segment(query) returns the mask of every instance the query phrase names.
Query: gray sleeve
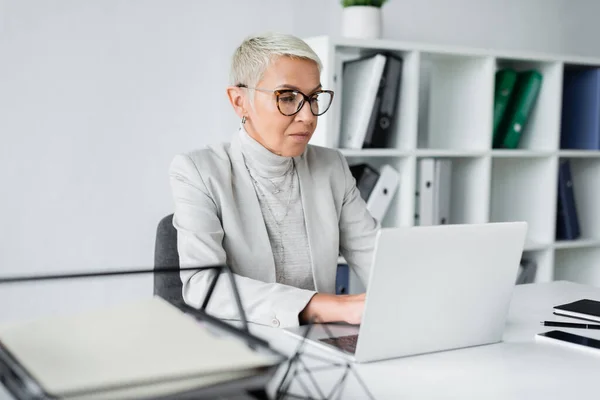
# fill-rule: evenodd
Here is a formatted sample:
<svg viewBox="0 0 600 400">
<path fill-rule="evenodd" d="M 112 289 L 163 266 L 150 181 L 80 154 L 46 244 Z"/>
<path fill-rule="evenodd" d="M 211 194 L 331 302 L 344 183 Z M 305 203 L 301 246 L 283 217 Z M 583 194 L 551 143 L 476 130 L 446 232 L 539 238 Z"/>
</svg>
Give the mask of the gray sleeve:
<svg viewBox="0 0 600 400">
<path fill-rule="evenodd" d="M 361 197 L 354 178 L 351 173 L 348 163 L 343 155 L 339 153 L 344 173 L 345 185 L 345 190 L 342 207 L 339 225 L 340 233 L 340 252 L 348 264 L 360 278 L 365 287 L 368 285 L 368 280 L 373 256 L 376 234 L 380 227 L 379 223 L 373 218 L 368 210 L 365 202 Z"/>
</svg>

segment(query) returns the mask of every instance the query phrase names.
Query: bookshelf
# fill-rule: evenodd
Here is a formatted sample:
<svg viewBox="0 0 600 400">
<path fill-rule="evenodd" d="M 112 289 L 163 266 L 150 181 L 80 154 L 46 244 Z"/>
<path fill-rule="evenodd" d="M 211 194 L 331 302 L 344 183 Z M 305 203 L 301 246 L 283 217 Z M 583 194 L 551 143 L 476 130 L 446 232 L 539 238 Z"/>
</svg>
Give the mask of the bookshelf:
<svg viewBox="0 0 600 400">
<path fill-rule="evenodd" d="M 400 174 L 400 186 L 382 223 L 383 227 L 414 226 L 418 160 L 426 156 L 452 160 L 451 204 L 450 223 L 476 223 L 524 220 L 530 224 L 524 254 L 537 262 L 536 282 L 546 282 L 561 279 L 600 286 L 600 194 L 600 151 L 580 150 L 564 150 L 560 148 L 563 71 L 574 66 L 600 67 L 600 60 L 560 55 L 508 52 L 402 42 L 382 39 L 367 40 L 322 36 L 305 39 L 323 61 L 322 85 L 337 92 L 329 112 L 321 116 L 311 144 L 337 148 L 340 136 L 341 104 L 344 98 L 342 87 L 342 62 L 380 52 L 396 55 L 403 59 L 402 81 L 395 123 L 389 147 L 384 149 L 340 149 L 350 164 L 366 162 L 375 167 L 390 163 Z M 492 149 L 492 128 L 495 76 L 497 69 L 511 66 L 517 70 L 535 68 L 543 74 L 543 84 L 517 149 Z M 569 158 L 582 237 L 571 241 L 555 241 L 557 197 L 558 167 L 561 159 Z"/>
</svg>

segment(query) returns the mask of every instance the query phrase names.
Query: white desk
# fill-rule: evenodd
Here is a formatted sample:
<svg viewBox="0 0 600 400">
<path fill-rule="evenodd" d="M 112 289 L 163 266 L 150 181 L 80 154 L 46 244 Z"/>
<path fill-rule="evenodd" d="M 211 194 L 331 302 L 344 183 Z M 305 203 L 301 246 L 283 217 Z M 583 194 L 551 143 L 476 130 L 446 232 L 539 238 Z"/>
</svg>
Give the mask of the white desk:
<svg viewBox="0 0 600 400">
<path fill-rule="evenodd" d="M 550 344 L 534 342 L 535 333 L 556 329 L 566 330 L 578 334 L 600 338 L 598 331 L 544 327 L 539 324 L 543 320 L 569 320 L 552 315 L 552 306 L 584 298 L 600 299 L 600 288 L 565 282 L 554 282 L 545 284 L 521 285 L 516 287 L 510 310 L 503 342 L 496 344 L 397 359 L 366 364 L 355 364 L 356 369 L 376 399 L 545 399 L 551 399 L 600 398 L 600 354 L 591 354 Z M 295 338 L 277 329 L 253 325 L 252 329 L 256 334 L 269 339 L 274 347 L 287 354 L 292 354 L 298 342 Z M 364 399 L 364 394 L 353 377 L 348 377 L 343 399 Z M 321 386 L 331 387 L 341 375 L 341 369 L 331 372 L 317 372 L 315 376 Z M 318 352 L 322 357 L 330 353 Z"/>
</svg>

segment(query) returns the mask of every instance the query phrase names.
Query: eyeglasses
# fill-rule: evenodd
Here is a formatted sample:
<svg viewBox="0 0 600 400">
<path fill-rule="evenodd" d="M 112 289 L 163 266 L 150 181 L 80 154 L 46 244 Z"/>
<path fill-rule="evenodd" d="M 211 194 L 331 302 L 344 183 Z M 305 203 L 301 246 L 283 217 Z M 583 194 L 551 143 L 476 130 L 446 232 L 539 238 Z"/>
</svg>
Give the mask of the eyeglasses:
<svg viewBox="0 0 600 400">
<path fill-rule="evenodd" d="M 334 92 L 330 90 L 318 90 L 309 95 L 307 95 L 297 90 L 289 89 L 281 89 L 271 90 L 260 88 L 251 88 L 243 84 L 238 84 L 237 87 L 250 89 L 268 93 L 273 93 L 276 97 L 276 101 L 279 112 L 285 116 L 292 116 L 298 113 L 302 108 L 306 101 L 309 103 L 311 112 L 315 116 L 323 115 L 329 108 L 332 102 L 334 96 Z"/>
</svg>

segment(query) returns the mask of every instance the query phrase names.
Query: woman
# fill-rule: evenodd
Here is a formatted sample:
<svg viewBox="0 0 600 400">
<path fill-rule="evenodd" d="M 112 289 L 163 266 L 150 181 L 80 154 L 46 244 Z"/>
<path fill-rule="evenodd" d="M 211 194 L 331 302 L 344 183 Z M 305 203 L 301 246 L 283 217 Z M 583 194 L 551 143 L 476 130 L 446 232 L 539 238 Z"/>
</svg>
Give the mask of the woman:
<svg viewBox="0 0 600 400">
<path fill-rule="evenodd" d="M 234 53 L 231 69 L 231 85 L 227 90 L 228 97 L 241 123 L 231 142 L 176 156 L 169 171 L 175 204 L 174 225 L 178 232 L 178 248 L 181 266 L 195 266 L 227 264 L 236 275 L 236 283 L 249 321 L 279 327 L 296 326 L 307 321 L 360 323 L 365 295 L 335 296 L 337 260 L 340 251 L 366 286 L 378 224 L 367 210 L 344 158 L 338 150 L 308 145 L 320 115 L 327 111 L 333 99 L 333 92 L 323 89 L 320 83 L 321 61 L 306 43 L 292 35 L 268 34 L 246 39 Z M 198 308 L 206 294 L 211 275 L 208 271 L 182 271 L 183 298 L 189 304 Z M 240 319 L 227 279 L 220 279 L 207 310 L 222 319 Z"/>
</svg>

